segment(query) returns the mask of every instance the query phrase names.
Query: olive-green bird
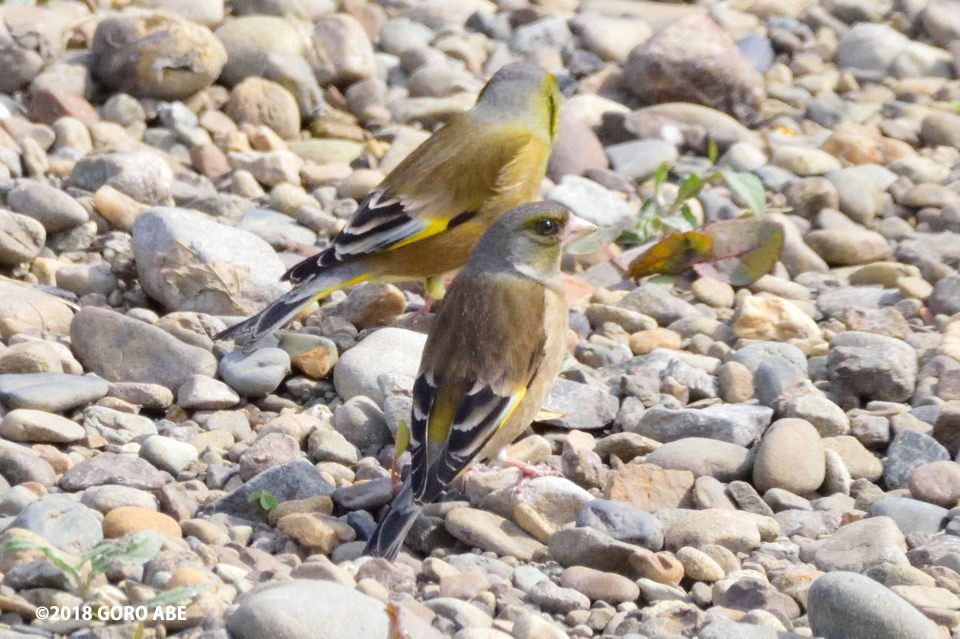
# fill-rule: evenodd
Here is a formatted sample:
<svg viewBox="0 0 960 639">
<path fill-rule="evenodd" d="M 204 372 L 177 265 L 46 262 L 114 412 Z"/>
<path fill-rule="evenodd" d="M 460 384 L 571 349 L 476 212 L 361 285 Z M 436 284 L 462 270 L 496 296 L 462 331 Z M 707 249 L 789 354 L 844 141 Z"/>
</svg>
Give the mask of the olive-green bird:
<svg viewBox="0 0 960 639">
<path fill-rule="evenodd" d="M 295 284 L 293 288 L 257 314 L 217 335 L 218 339 L 233 339 L 248 351 L 295 316 L 308 302 L 365 281 L 385 282 L 424 279 L 430 291 L 431 279 L 463 266 L 479 237 L 504 211 L 537 198 L 557 129 L 560 98 L 555 77 L 537 66 L 526 63 L 512 63 L 498 70 L 483 88 L 473 109 L 454 117 L 403 160 L 361 204 L 351 219 L 323 252 L 294 266 L 281 278 Z"/>
<path fill-rule="evenodd" d="M 539 202 L 519 206 L 500 217 L 479 241 L 466 265 L 454 280 L 431 327 L 413 390 L 413 408 L 406 442 L 398 441 L 398 455 L 406 445 L 411 453 L 411 469 L 391 506 L 366 546 L 365 554 L 394 558 L 423 505 L 436 500 L 451 482 L 470 465 L 499 454 L 530 425 L 553 382 L 564 358 L 568 312 L 560 276 L 562 245 L 596 229 L 555 202 Z"/>
</svg>

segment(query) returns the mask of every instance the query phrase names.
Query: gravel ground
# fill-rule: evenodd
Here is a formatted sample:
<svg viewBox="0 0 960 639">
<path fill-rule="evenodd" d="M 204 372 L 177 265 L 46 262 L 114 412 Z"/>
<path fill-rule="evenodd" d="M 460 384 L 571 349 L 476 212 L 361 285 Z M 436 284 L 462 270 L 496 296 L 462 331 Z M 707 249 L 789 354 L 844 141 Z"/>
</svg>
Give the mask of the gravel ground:
<svg viewBox="0 0 960 639">
<path fill-rule="evenodd" d="M 53 0 L 41 6 L 0 7 L 0 638 L 367 639 L 613 639 L 934 639 L 960 637 L 960 242 L 960 0 L 706 0 L 692 4 L 636 0 L 231 0 L 101 0 L 96 16 L 80 1 Z M 706 277 L 624 282 L 605 254 L 570 258 L 571 354 L 539 421 L 511 450 L 511 457 L 551 466 L 557 474 L 521 482 L 517 469 L 481 465 L 421 517 L 398 561 L 357 558 L 391 492 L 392 433 L 410 412 L 410 391 L 430 319 L 416 286 L 366 285 L 338 294 L 247 358 L 211 337 L 284 291 L 280 273 L 327 242 L 370 189 L 451 114 L 470 108 L 485 76 L 515 58 L 533 61 L 556 74 L 567 99 L 543 194 L 604 225 L 635 224 L 661 162 L 673 166 L 657 197 L 669 204 L 686 176 L 720 167 L 757 175 L 787 239 L 775 271 L 743 289 Z M 42 607 L 137 603 L 190 586 L 183 619 L 144 624 L 40 620 Z M 97 545 L 147 529 L 163 535 L 162 547 L 146 563 L 114 564 L 79 588 L 37 547 L 45 545 L 73 563 Z M 698 221 L 730 219 L 745 205 L 725 184 L 711 182 L 689 206 Z M 613 246 L 629 260 L 636 246 Z"/>
</svg>

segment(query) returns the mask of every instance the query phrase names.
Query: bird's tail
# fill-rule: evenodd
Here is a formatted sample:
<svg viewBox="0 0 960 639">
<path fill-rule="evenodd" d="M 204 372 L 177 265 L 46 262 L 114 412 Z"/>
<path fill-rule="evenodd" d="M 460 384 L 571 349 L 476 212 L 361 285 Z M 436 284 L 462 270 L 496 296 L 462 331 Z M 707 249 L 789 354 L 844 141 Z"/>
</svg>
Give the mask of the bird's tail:
<svg viewBox="0 0 960 639">
<path fill-rule="evenodd" d="M 298 283 L 290 290 L 253 316 L 219 333 L 214 339 L 231 339 L 246 352 L 252 351 L 268 336 L 296 316 L 299 311 L 311 301 L 323 298 L 338 290 L 358 284 L 369 279 L 369 275 L 362 272 L 359 265 L 344 263 L 327 269 Z"/>
<path fill-rule="evenodd" d="M 363 554 L 392 560 L 396 557 L 403 542 L 420 513 L 422 508 L 421 504 L 414 499 L 409 475 L 365 547 Z"/>
</svg>

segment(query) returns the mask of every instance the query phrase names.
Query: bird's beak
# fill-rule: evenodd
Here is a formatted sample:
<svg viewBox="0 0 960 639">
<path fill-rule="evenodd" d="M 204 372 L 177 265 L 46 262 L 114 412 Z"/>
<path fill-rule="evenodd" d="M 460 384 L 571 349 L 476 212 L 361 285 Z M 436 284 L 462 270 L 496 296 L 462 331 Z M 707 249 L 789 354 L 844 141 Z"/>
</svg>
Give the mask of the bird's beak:
<svg viewBox="0 0 960 639">
<path fill-rule="evenodd" d="M 570 214 L 567 222 L 562 240 L 564 246 L 597 230 L 595 225 L 580 217 Z"/>
</svg>

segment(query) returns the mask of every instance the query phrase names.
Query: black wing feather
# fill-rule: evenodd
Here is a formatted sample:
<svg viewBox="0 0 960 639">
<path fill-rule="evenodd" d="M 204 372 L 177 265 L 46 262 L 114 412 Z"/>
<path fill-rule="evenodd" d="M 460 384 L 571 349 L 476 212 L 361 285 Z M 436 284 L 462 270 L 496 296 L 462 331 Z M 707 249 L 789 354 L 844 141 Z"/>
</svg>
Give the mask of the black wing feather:
<svg viewBox="0 0 960 639">
<path fill-rule="evenodd" d="M 333 240 L 330 246 L 319 254 L 306 259 L 295 265 L 283 275 L 281 279 L 297 283 L 326 269 L 351 259 L 379 251 L 416 234 L 428 225 L 429 221 L 412 216 L 408 211 L 408 205 L 401 198 L 393 197 L 383 190 L 376 190 L 366 197 L 348 223 Z"/>
</svg>

